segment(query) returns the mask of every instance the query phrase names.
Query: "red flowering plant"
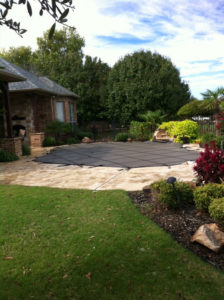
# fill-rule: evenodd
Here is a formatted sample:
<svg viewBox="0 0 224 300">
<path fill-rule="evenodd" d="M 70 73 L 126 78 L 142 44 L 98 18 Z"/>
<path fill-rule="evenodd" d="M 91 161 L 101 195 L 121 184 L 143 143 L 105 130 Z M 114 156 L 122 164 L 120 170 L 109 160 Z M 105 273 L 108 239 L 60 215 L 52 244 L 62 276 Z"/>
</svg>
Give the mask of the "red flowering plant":
<svg viewBox="0 0 224 300">
<path fill-rule="evenodd" d="M 210 148 L 208 144 L 205 145 L 205 151 L 200 153 L 200 157 L 196 160 L 196 165 L 194 166 L 194 170 L 197 174 L 197 178 L 199 183 L 201 184 L 205 184 L 210 182 L 215 183 L 220 183 L 224 181 L 224 151 L 218 148 L 216 148 L 215 142 L 211 140 L 211 146 Z"/>
<path fill-rule="evenodd" d="M 224 113 L 219 113 L 216 120 L 216 128 L 220 130 L 221 130 L 222 134 L 224 131 Z"/>
</svg>

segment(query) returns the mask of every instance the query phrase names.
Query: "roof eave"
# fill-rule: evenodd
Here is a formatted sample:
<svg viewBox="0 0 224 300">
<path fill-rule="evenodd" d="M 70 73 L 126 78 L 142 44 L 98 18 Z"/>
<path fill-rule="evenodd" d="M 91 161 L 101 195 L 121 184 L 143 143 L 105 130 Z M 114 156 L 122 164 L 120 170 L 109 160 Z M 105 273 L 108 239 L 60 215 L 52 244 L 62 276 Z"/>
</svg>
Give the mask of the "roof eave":
<svg viewBox="0 0 224 300">
<path fill-rule="evenodd" d="M 35 88 L 31 88 L 33 89 L 18 89 L 10 90 L 9 88 L 9 93 L 14 93 L 12 94 L 19 93 L 36 92 L 40 92 L 42 94 L 54 96 L 65 97 L 71 97 L 77 99 L 81 98 L 78 95 L 58 94 L 48 91 L 47 91 L 43 89 Z"/>
<path fill-rule="evenodd" d="M 25 80 L 27 79 L 19 75 L 15 74 L 14 74 L 3 69 L 0 69 L 0 77 L 2 81 L 11 82 L 27 81 Z"/>
</svg>

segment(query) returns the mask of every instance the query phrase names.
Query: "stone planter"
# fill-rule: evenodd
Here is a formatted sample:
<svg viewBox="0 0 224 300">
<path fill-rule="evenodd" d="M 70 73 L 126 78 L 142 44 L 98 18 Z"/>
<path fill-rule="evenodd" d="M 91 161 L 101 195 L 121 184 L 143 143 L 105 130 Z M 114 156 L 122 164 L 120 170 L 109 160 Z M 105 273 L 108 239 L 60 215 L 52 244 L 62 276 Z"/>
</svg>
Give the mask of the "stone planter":
<svg viewBox="0 0 224 300">
<path fill-rule="evenodd" d="M 30 133 L 30 146 L 33 147 L 31 148 L 42 147 L 44 138 L 45 138 L 45 134 L 42 132 L 38 133 Z"/>
</svg>

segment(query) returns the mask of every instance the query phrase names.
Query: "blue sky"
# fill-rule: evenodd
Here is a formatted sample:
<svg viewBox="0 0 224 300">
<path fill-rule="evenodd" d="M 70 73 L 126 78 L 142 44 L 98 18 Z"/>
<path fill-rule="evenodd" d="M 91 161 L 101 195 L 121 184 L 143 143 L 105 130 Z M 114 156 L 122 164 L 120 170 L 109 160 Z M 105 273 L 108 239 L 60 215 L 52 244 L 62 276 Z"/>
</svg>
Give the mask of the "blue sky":
<svg viewBox="0 0 224 300">
<path fill-rule="evenodd" d="M 180 72 L 182 78 L 189 83 L 192 94 L 197 97 L 201 98 L 200 94 L 207 89 L 214 89 L 220 86 L 224 86 L 224 1 L 218 0 L 149 0 L 133 0 L 129 1 L 105 0 L 76 0 L 74 3 L 76 8 L 74 13 L 70 14 L 69 23 L 75 27 L 80 35 L 85 38 L 86 46 L 84 50 L 85 54 L 99 57 L 112 66 L 117 60 L 123 57 L 127 54 L 141 49 L 155 51 L 171 59 Z M 0 48 L 7 48 L 11 46 L 28 45 L 35 49 L 37 36 L 42 36 L 43 31 L 50 27 L 53 21 L 46 17 L 41 19 L 34 15 L 31 28 L 31 19 L 27 16 L 22 17 L 25 26 L 30 28 L 28 33 L 22 39 L 18 37 L 13 33 L 1 28 L 0 35 Z M 18 10 L 17 15 L 21 17 L 23 14 L 22 10 Z"/>
</svg>

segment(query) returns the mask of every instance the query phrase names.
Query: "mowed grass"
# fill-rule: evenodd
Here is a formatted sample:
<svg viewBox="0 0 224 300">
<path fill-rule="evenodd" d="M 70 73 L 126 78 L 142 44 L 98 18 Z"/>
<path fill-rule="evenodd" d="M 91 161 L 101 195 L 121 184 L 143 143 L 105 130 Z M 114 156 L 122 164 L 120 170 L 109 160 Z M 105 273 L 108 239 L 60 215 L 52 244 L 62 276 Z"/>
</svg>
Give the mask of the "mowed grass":
<svg viewBox="0 0 224 300">
<path fill-rule="evenodd" d="M 2 255 L 1 266 L 0 299 L 39 299 L 134 299 L 206 299 L 219 300 L 224 298 L 224 274 L 203 261 L 179 245 L 167 234 L 150 220 L 140 214 L 124 191 L 109 191 L 95 192 L 83 190 L 68 190 L 40 187 L 0 186 L 0 209 L 1 231 L 0 235 Z"/>
</svg>

